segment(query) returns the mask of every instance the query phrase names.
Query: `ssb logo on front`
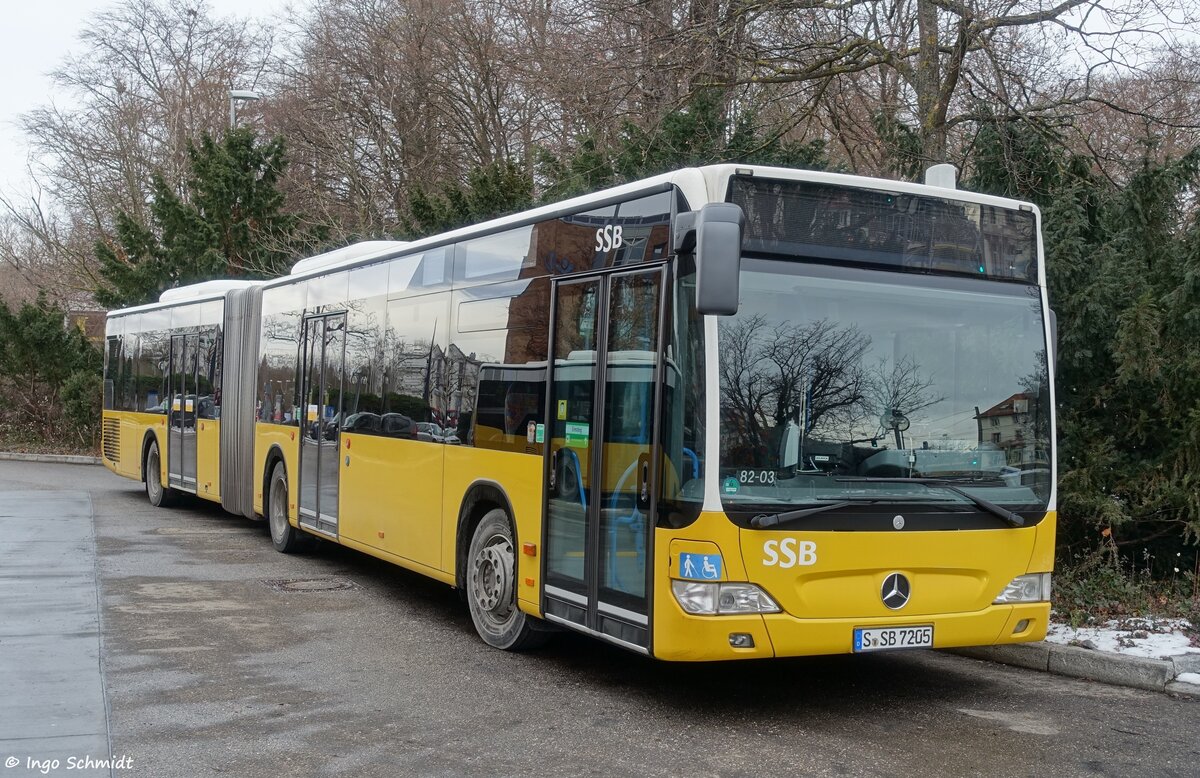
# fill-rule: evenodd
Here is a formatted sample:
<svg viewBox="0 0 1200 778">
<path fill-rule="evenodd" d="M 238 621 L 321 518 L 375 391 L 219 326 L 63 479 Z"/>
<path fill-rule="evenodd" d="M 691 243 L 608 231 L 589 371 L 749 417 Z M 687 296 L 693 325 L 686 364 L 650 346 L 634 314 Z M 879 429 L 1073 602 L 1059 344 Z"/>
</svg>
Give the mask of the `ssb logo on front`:
<svg viewBox="0 0 1200 778">
<path fill-rule="evenodd" d="M 778 540 L 766 540 L 763 547 L 764 558 L 763 562 L 764 566 L 778 566 L 782 568 L 789 568 L 797 566 L 810 566 L 815 564 L 817 560 L 817 549 L 814 541 L 800 541 L 791 537 Z"/>
</svg>

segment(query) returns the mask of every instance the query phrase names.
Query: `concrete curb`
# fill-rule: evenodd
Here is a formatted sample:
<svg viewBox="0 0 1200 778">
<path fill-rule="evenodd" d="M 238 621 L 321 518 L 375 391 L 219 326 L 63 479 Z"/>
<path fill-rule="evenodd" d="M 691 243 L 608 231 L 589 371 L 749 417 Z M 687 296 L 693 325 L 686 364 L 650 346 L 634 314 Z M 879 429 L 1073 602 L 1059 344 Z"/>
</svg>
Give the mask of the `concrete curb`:
<svg viewBox="0 0 1200 778">
<path fill-rule="evenodd" d="M 83 455 L 43 454 L 13 452 L 0 452 L 0 460 L 86 465 L 100 465 L 102 460 L 98 457 Z"/>
<path fill-rule="evenodd" d="M 1061 675 L 1091 680 L 1109 684 L 1200 698 L 1200 685 L 1179 682 L 1174 679 L 1183 672 L 1200 672 L 1200 654 L 1190 654 L 1164 659 L 1151 659 L 1103 652 L 1085 648 L 1045 642 L 950 649 L 950 652 L 973 658 Z"/>
</svg>

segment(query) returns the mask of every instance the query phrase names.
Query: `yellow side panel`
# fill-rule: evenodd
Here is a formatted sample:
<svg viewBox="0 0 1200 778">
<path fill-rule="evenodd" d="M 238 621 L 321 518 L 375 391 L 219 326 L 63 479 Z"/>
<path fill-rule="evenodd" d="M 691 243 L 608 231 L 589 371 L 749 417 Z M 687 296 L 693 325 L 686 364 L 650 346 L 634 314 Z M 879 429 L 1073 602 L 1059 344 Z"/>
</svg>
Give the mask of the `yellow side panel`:
<svg viewBox="0 0 1200 778">
<path fill-rule="evenodd" d="M 435 569 L 443 569 L 442 494 L 443 453 L 448 447 L 439 443 L 357 434 L 343 433 L 341 437 L 341 456 L 339 460 L 339 534 L 343 537 Z"/>
<path fill-rule="evenodd" d="M 163 415 L 131 412 L 103 411 L 102 419 L 110 425 L 114 421 L 118 429 L 119 442 L 116 446 L 120 462 L 114 463 L 106 457 L 102 459 L 106 467 L 116 474 L 140 481 L 142 476 L 141 470 L 142 445 L 146 429 L 154 429 L 159 438 L 160 450 L 163 450 L 162 433 L 165 422 Z"/>
<path fill-rule="evenodd" d="M 471 485 L 479 480 L 494 482 L 508 497 L 512 504 L 516 534 L 518 603 L 523 611 L 540 616 L 540 556 L 541 552 L 543 477 L 542 456 L 459 446 L 445 446 L 445 455 L 443 515 L 442 528 L 443 535 L 441 570 L 454 574 L 457 525 L 463 499 Z M 535 555 L 524 554 L 522 547 L 526 543 L 535 544 Z"/>
<path fill-rule="evenodd" d="M 273 447 L 277 447 L 283 454 L 288 480 L 289 508 L 288 514 L 290 523 L 295 527 L 298 522 L 297 500 L 298 474 L 298 456 L 297 427 L 257 422 L 255 426 L 254 469 L 252 475 L 255 484 L 253 505 L 256 512 L 262 515 L 263 507 L 263 486 L 266 475 L 265 467 L 267 456 Z"/>
<path fill-rule="evenodd" d="M 375 547 L 366 545 L 342 535 L 338 537 L 341 544 L 356 550 L 453 586 L 454 582 L 454 574 L 448 574 L 440 570 L 434 569 Z"/>
<path fill-rule="evenodd" d="M 220 421 L 211 419 L 199 419 L 197 423 L 197 458 L 196 463 L 197 485 L 197 496 L 214 501 L 220 501 Z"/>
<path fill-rule="evenodd" d="M 1052 571 L 1054 567 L 1057 515 L 1056 511 L 1047 512 L 1045 519 L 1037 525 L 1037 532 L 1033 552 L 1030 559 L 1027 572 L 1034 573 Z"/>
<path fill-rule="evenodd" d="M 680 552 L 720 553 L 722 557 L 722 580 L 746 580 L 740 552 L 738 528 L 721 513 L 704 513 L 692 524 L 681 529 L 656 528 L 654 543 L 654 594 L 652 652 L 655 657 L 675 661 L 696 661 L 764 657 L 773 656 L 772 645 L 762 618 L 758 615 L 730 617 L 690 616 L 684 613 L 676 601 L 671 589 L 671 577 L 676 574 Z M 754 649 L 735 649 L 728 644 L 730 632 L 750 633 L 754 639 Z"/>
</svg>

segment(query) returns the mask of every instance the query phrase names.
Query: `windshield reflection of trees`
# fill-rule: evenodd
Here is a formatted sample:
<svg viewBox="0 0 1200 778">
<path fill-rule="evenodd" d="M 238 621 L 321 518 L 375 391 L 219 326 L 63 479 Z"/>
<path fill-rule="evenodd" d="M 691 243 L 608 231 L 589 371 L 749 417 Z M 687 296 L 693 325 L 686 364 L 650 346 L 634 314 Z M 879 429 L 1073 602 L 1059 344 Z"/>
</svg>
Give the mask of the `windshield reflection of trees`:
<svg viewBox="0 0 1200 778">
<path fill-rule="evenodd" d="M 934 378 L 912 354 L 871 361 L 872 337 L 853 324 L 843 325 L 824 319 L 797 324 L 790 321 L 774 322 L 759 314 L 721 324 L 720 353 L 723 467 L 730 468 L 758 468 L 797 472 L 891 476 L 946 475 L 968 472 L 1000 479 L 1007 466 L 1004 451 L 994 450 L 983 456 L 963 456 L 956 452 L 935 452 L 927 439 L 918 445 L 904 434 L 911 423 L 921 421 L 922 412 L 947 400 Z M 1036 369 L 1017 379 L 1011 414 L 1017 442 L 1028 441 L 1043 450 L 1049 430 L 1048 410 L 1041 407 L 1048 395 L 1045 351 L 1040 350 Z M 995 449 L 980 423 L 978 441 L 955 441 L 955 445 L 978 449 Z M 901 449 L 920 449 L 911 456 L 899 455 Z M 939 439 L 933 448 L 949 445 Z M 885 457 L 875 456 L 891 449 Z"/>
</svg>

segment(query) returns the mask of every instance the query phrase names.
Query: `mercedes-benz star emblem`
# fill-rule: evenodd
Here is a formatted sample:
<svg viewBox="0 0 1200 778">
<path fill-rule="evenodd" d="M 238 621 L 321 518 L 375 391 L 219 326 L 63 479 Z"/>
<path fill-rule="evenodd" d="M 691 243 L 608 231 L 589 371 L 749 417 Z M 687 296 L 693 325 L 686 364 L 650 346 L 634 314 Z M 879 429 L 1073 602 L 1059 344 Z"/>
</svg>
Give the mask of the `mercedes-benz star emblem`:
<svg viewBox="0 0 1200 778">
<path fill-rule="evenodd" d="M 892 573 L 885 578 L 881 590 L 881 597 L 883 602 L 889 609 L 897 610 L 906 605 L 910 598 L 911 588 L 908 579 L 900 573 Z"/>
</svg>

